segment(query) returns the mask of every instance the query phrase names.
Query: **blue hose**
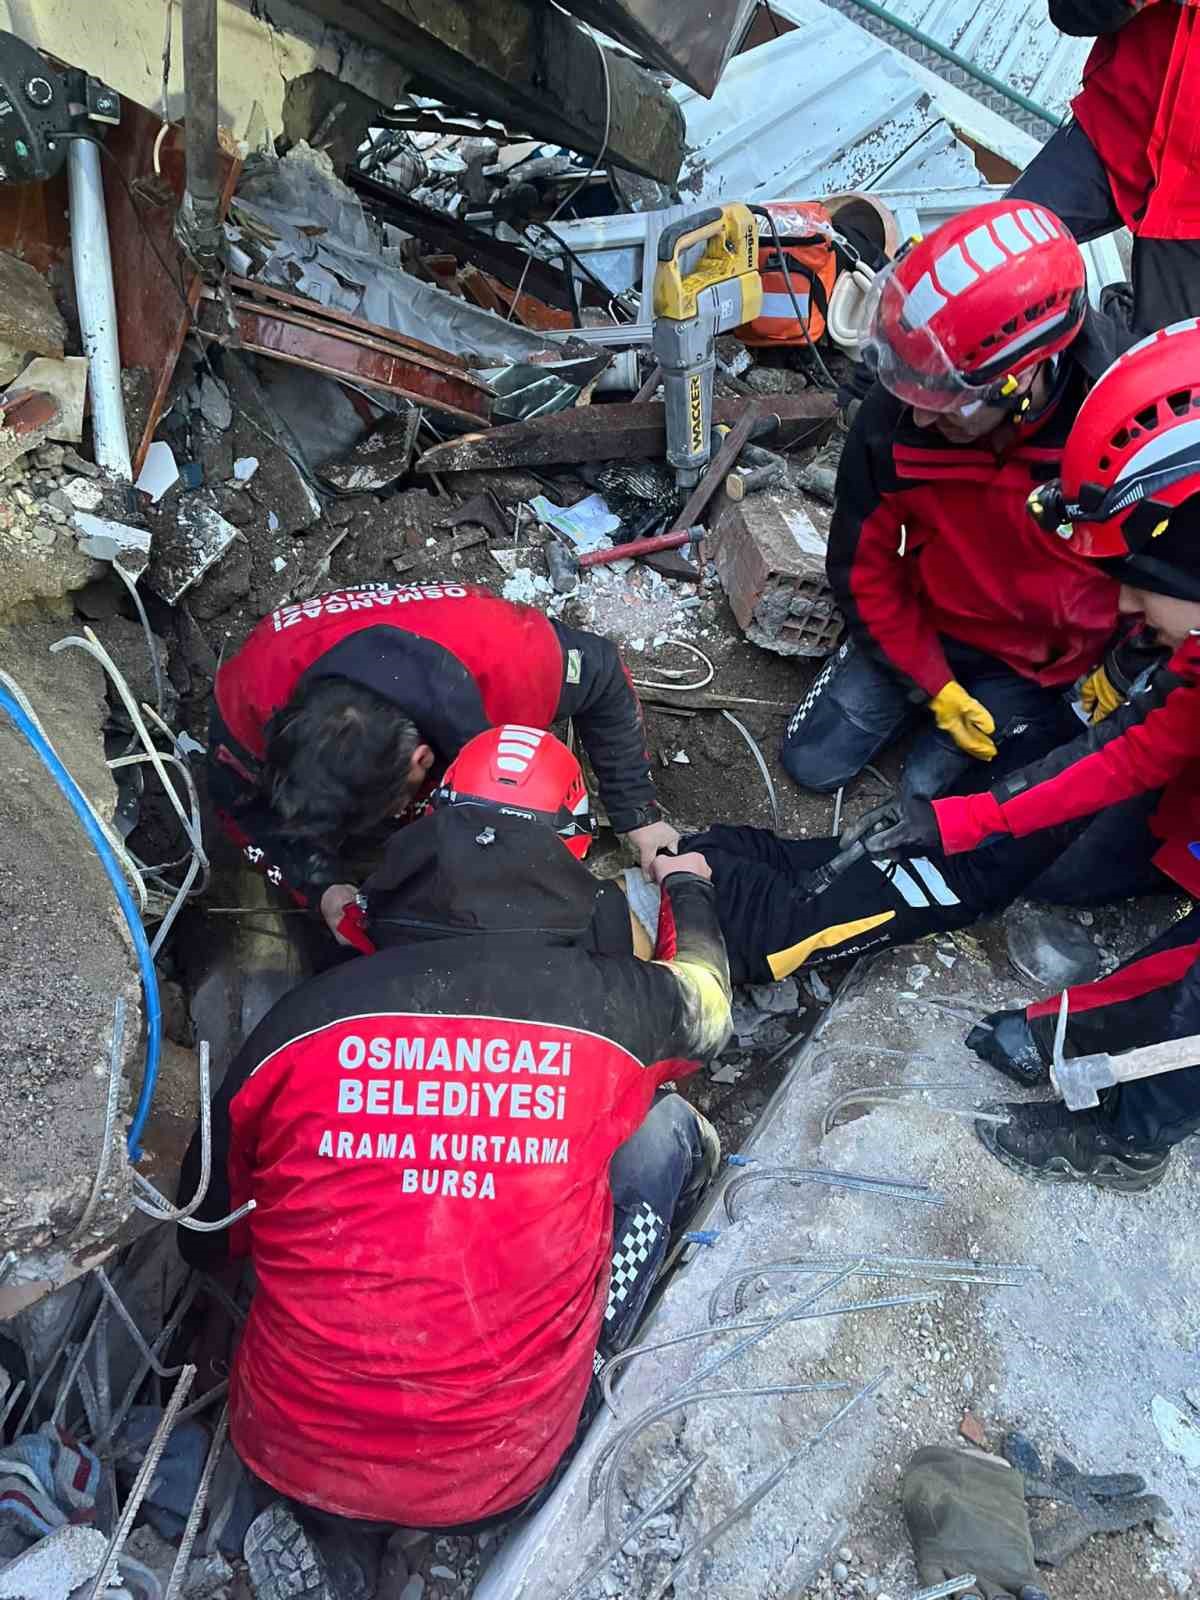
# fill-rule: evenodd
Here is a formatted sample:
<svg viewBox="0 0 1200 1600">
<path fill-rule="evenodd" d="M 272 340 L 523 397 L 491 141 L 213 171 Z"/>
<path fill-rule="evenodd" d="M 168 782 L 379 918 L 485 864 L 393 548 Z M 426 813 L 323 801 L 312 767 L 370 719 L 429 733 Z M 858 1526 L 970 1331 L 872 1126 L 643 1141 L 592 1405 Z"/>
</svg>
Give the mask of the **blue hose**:
<svg viewBox="0 0 1200 1600">
<path fill-rule="evenodd" d="M 138 910 L 115 855 L 90 810 L 78 785 L 16 700 L 0 684 L 0 706 L 37 754 L 72 807 L 88 836 L 111 882 L 137 952 L 146 1005 L 147 1051 L 141 1088 L 127 1138 L 128 1158 L 134 1162 L 141 1157 L 141 1139 L 154 1095 L 161 1050 L 161 1009 L 156 971 Z"/>
</svg>

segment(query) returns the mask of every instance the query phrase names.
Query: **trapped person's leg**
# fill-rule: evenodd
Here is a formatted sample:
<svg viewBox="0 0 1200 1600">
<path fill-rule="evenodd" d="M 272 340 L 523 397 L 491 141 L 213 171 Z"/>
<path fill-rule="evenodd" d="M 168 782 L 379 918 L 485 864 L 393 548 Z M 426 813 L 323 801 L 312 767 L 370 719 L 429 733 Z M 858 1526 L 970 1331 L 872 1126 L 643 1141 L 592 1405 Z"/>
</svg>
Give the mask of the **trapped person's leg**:
<svg viewBox="0 0 1200 1600">
<path fill-rule="evenodd" d="M 820 793 L 831 793 L 846 783 L 909 725 L 918 708 L 899 679 L 865 654 L 850 640 L 845 641 L 825 664 L 790 718 L 779 755 L 784 769 L 797 784 Z"/>
<path fill-rule="evenodd" d="M 808 875 L 839 852 L 837 839 L 784 840 L 769 831 L 720 825 L 684 841 L 684 847 L 704 854 L 712 873 L 733 981 L 761 983 L 782 979 L 807 963 L 838 964 L 870 951 L 907 943 L 934 933 L 963 927 L 1004 907 L 1061 852 L 1079 824 L 1063 829 L 1047 830 L 1023 840 L 1000 839 L 962 856 L 929 855 L 903 859 L 861 858 L 817 896 L 808 889 Z"/>
</svg>

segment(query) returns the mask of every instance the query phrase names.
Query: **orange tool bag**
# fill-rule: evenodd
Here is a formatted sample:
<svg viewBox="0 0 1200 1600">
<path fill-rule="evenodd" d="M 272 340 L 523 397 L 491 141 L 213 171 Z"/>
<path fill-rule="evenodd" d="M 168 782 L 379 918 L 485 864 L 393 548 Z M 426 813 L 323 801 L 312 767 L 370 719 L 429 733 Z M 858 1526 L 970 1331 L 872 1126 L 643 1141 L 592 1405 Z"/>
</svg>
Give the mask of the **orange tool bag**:
<svg viewBox="0 0 1200 1600">
<path fill-rule="evenodd" d="M 804 346 L 821 338 L 825 331 L 827 310 L 838 269 L 833 240 L 833 221 L 826 209 L 818 202 L 782 201 L 763 207 L 772 215 L 788 268 L 792 288 L 804 318 L 804 327 L 797 316 L 779 258 L 780 252 L 768 225 L 760 218 L 758 265 L 763 285 L 763 307 L 759 317 L 737 329 L 737 337 L 747 346 Z"/>
</svg>

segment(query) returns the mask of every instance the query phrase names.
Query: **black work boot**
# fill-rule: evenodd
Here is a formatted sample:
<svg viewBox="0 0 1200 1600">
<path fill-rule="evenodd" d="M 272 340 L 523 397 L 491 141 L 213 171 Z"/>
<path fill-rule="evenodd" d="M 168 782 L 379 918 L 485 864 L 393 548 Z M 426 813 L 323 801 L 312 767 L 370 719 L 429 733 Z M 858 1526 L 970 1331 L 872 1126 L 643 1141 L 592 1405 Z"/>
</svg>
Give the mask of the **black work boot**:
<svg viewBox="0 0 1200 1600">
<path fill-rule="evenodd" d="M 1012 1009 L 990 1013 L 972 1028 L 965 1038 L 965 1045 L 994 1068 L 1023 1086 L 1032 1087 L 1049 1081 L 1049 1068 L 1042 1056 L 1024 1010 Z"/>
<path fill-rule="evenodd" d="M 1073 1112 L 1060 1102 L 1038 1102 L 986 1107 L 1006 1112 L 1011 1120 L 1006 1124 L 976 1122 L 976 1134 L 988 1150 L 1006 1166 L 1028 1178 L 1045 1182 L 1087 1182 L 1102 1188 L 1131 1193 L 1146 1190 L 1159 1182 L 1167 1170 L 1170 1152 L 1146 1151 L 1113 1136 L 1110 1123 L 1097 1108 Z"/>
</svg>

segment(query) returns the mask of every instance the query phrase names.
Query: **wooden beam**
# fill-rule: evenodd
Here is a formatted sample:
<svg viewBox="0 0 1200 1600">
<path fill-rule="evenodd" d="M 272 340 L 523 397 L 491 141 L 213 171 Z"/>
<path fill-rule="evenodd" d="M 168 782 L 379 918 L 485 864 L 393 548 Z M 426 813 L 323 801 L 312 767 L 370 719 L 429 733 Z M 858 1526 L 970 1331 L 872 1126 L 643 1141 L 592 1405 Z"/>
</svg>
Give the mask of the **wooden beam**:
<svg viewBox="0 0 1200 1600">
<path fill-rule="evenodd" d="M 657 403 L 619 403 L 592 405 L 493 428 L 485 434 L 469 434 L 431 448 L 416 463 L 415 472 L 425 473 L 575 464 L 611 460 L 664 458 L 666 448 L 665 407 Z M 749 412 L 756 418 L 774 413 L 781 418 L 780 441 L 786 446 L 814 440 L 834 414 L 835 397 L 820 391 L 791 396 L 783 395 L 753 402 L 738 398 L 714 402 L 713 422 L 734 425 Z"/>
</svg>

